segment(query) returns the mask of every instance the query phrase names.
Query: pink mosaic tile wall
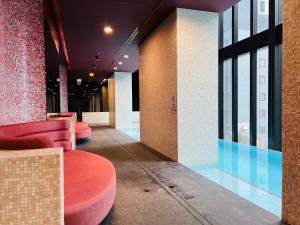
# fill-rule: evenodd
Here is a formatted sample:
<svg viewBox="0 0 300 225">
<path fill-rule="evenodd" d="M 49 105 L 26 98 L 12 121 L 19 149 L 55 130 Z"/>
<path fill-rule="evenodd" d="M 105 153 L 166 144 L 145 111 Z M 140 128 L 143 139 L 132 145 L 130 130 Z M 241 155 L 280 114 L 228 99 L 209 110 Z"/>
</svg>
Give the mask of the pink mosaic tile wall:
<svg viewBox="0 0 300 225">
<path fill-rule="evenodd" d="M 45 65 L 43 23 L 43 7 L 42 0 L 0 0 L 0 108 L 0 125 L 33 121 L 44 120 L 46 116 L 46 94 L 45 71 Z"/>
<path fill-rule="evenodd" d="M 68 94 L 67 77 L 67 67 L 64 65 L 59 65 L 59 69 L 60 83 L 60 111 L 63 112 L 68 112 Z"/>
</svg>

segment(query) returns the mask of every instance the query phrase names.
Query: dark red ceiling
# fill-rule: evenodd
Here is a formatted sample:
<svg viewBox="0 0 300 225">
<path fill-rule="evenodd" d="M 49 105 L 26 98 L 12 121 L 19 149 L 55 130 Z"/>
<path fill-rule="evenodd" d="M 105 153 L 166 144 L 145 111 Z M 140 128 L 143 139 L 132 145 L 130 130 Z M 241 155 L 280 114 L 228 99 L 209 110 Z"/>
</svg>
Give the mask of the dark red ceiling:
<svg viewBox="0 0 300 225">
<path fill-rule="evenodd" d="M 80 0 L 60 0 L 59 5 L 68 53 L 70 61 L 72 78 L 90 79 L 87 73 L 95 72 L 95 79 L 99 80 L 113 72 L 113 62 L 119 60 L 124 62 L 123 66 L 117 65 L 120 71 L 126 71 L 133 72 L 138 69 L 138 45 L 175 7 L 218 12 L 223 11 L 231 6 L 239 0 L 88 0 L 84 1 Z M 139 33 L 135 39 L 123 51 L 122 50 L 134 30 L 139 27 Z M 111 25 L 114 29 L 114 34 L 110 36 L 104 35 L 103 30 L 104 25 Z M 95 57 L 100 51 L 100 60 L 95 71 L 92 65 L 97 62 Z M 126 59 L 122 58 L 124 54 L 128 54 L 130 58 Z M 118 59 L 118 52 L 122 52 Z"/>
</svg>

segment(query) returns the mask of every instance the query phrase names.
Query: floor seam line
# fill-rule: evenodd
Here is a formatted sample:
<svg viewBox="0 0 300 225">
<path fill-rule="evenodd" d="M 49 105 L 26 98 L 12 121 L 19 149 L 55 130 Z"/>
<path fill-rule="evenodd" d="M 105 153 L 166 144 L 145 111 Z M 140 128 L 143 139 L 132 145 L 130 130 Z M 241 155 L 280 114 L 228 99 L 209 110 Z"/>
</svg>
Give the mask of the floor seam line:
<svg viewBox="0 0 300 225">
<path fill-rule="evenodd" d="M 169 188 L 168 185 L 163 182 L 148 168 L 141 163 L 133 156 L 128 151 L 126 147 L 112 136 L 112 137 L 120 147 L 129 157 L 133 159 L 135 163 L 136 163 L 162 187 L 166 191 L 181 205 L 195 218 L 203 225 L 217 225 L 219 224 L 214 224 L 211 222 L 209 220 L 205 215 L 197 210 L 184 199 L 180 196 L 174 191 Z"/>
</svg>

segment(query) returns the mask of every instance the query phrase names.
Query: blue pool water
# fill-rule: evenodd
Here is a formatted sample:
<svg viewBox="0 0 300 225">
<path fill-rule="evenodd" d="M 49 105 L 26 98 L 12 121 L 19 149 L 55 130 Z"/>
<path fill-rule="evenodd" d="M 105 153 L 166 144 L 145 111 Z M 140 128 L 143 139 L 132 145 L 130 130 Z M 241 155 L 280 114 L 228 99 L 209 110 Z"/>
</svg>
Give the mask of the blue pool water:
<svg viewBox="0 0 300 225">
<path fill-rule="evenodd" d="M 280 217 L 281 215 L 282 178 L 282 153 L 280 152 L 264 149 L 246 145 L 220 140 L 219 143 L 219 158 L 218 163 L 209 165 L 198 165 L 190 166 L 191 169 L 226 188 L 253 203 Z"/>
<path fill-rule="evenodd" d="M 140 141 L 140 129 L 138 125 L 133 126 L 132 128 L 124 129 L 119 130 L 121 131 L 131 137 L 132 137 L 137 140 Z"/>
<path fill-rule="evenodd" d="M 208 165 L 193 165 L 188 167 L 231 191 L 253 203 L 276 215 L 276 216 L 281 217 L 281 212 L 282 180 L 282 153 L 280 152 L 269 150 L 241 144 L 219 140 L 219 147 L 218 151 L 219 155 L 219 159 L 217 163 Z M 140 131 L 138 126 L 121 131 L 138 140 L 140 140 Z"/>
</svg>

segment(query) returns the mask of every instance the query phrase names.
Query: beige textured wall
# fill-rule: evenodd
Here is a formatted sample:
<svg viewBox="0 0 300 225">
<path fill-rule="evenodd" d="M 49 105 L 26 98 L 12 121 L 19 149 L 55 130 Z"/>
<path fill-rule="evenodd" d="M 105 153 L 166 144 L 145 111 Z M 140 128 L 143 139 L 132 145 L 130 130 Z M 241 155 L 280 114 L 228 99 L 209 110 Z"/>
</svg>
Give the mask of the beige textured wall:
<svg viewBox="0 0 300 225">
<path fill-rule="evenodd" d="M 115 79 L 113 75 L 108 81 L 108 97 L 109 115 L 109 122 L 111 127 L 115 128 Z"/>
<path fill-rule="evenodd" d="M 177 71 L 177 67 L 176 63 L 177 59 L 177 40 L 176 35 L 177 31 L 176 22 L 176 13 L 172 13 L 148 38 L 140 47 L 140 112 L 141 134 L 141 142 L 160 152 L 164 155 L 174 160 L 178 160 L 177 147 L 177 114 L 171 112 L 171 102 L 172 96 L 176 96 L 177 90 L 177 82 L 176 77 Z"/>
<path fill-rule="evenodd" d="M 216 163 L 218 159 L 218 36 L 218 13 L 207 12 L 183 9 L 177 9 L 177 66 L 178 70 L 177 75 L 178 127 L 178 146 L 179 162 L 188 166 L 195 164 L 205 164 Z"/>
<path fill-rule="evenodd" d="M 63 149 L 41 149 L 39 150 L 11 151 L 0 151 L 0 224 L 6 225 L 11 224 L 18 224 L 35 225 L 39 224 L 58 225 L 64 225 L 63 185 Z"/>
<path fill-rule="evenodd" d="M 292 225 L 296 225 L 300 224 L 300 74 L 300 26 L 300 1 L 296 0 L 284 0 L 284 15 L 283 38 L 283 50 L 284 56 L 283 69 L 284 67 L 283 76 L 283 156 L 283 219 Z"/>
<path fill-rule="evenodd" d="M 218 148 L 217 144 L 218 138 L 218 14 L 214 13 L 182 9 L 177 9 L 164 21 L 140 47 L 140 96 L 141 130 L 141 142 L 156 150 L 164 155 L 185 165 L 216 162 L 218 158 Z M 178 112 L 172 112 L 172 97 L 175 97 Z"/>
<path fill-rule="evenodd" d="M 108 106 L 108 87 L 106 86 L 102 86 L 102 94 L 103 108 L 103 112 L 107 112 L 109 111 Z"/>
</svg>

